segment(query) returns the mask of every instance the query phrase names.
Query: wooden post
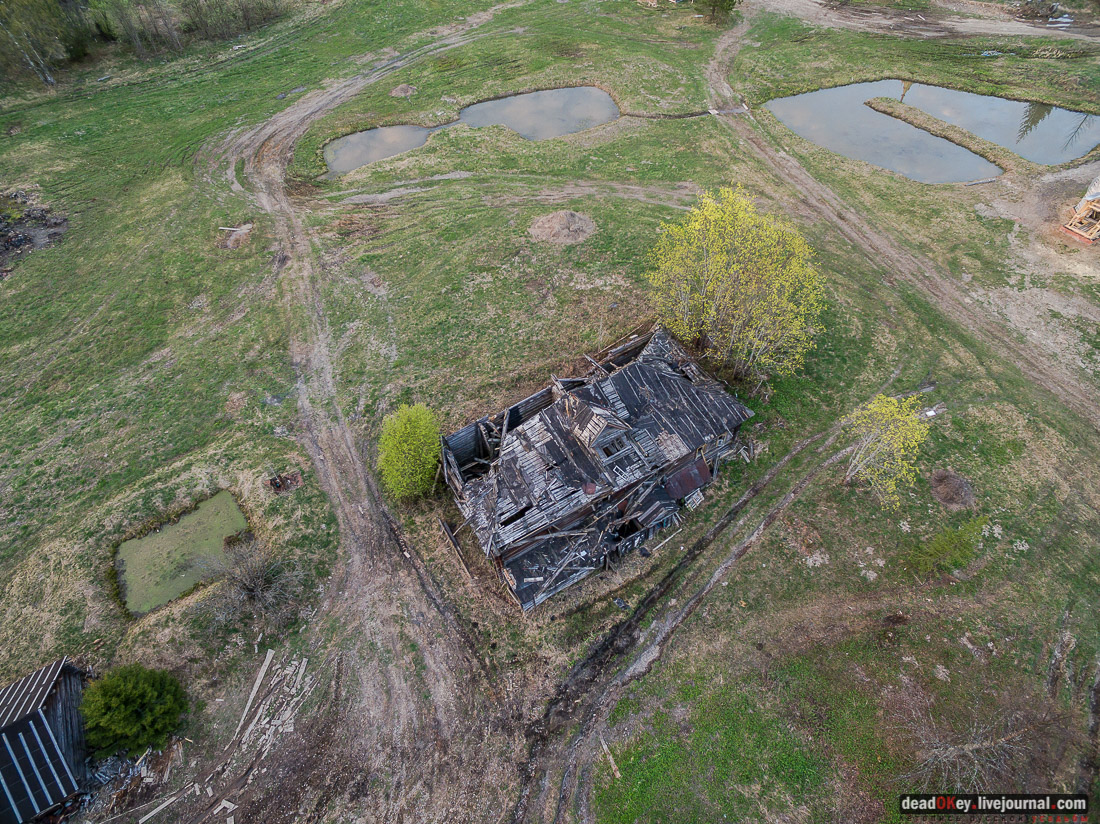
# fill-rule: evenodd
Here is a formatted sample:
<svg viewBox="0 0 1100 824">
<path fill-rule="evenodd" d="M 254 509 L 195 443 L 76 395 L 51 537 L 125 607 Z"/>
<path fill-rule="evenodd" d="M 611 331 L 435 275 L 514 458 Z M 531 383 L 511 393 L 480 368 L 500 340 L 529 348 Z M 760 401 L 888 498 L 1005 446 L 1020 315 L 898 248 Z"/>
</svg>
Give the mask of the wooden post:
<svg viewBox="0 0 1100 824">
<path fill-rule="evenodd" d="M 441 529 L 448 543 L 450 544 L 468 577 L 472 581 L 472 574 L 461 552 L 461 548 L 449 526 L 442 518 L 437 516 Z"/>
</svg>

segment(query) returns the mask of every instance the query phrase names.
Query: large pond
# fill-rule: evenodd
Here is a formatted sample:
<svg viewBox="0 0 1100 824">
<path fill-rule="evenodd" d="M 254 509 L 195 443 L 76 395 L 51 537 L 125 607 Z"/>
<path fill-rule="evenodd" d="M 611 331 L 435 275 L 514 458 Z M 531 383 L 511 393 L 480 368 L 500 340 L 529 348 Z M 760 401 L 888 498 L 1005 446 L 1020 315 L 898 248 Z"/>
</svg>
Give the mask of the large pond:
<svg viewBox="0 0 1100 824">
<path fill-rule="evenodd" d="M 896 98 L 941 120 L 961 127 L 980 137 L 1014 151 L 1026 159 L 1043 164 L 1058 164 L 1081 157 L 1100 142 L 1100 118 L 1043 104 L 1022 102 L 895 80 L 883 80 L 826 89 L 767 102 L 767 108 L 797 134 L 839 154 L 886 168 L 925 183 L 967 182 L 999 175 L 1000 168 L 966 149 L 863 105 L 875 97 Z"/>
<path fill-rule="evenodd" d="M 474 127 L 505 125 L 527 140 L 542 140 L 579 132 L 618 119 L 619 111 L 612 97 L 602 90 L 594 87 L 573 87 L 527 93 L 475 104 L 460 110 L 458 121 Z M 433 128 L 414 126 L 392 126 L 375 128 L 336 139 L 325 146 L 324 157 L 331 173 L 342 174 L 368 164 L 424 145 L 430 134 L 455 123 Z"/>
<path fill-rule="evenodd" d="M 163 605 L 185 593 L 209 575 L 210 564 L 224 558 L 224 539 L 247 528 L 247 522 L 230 492 L 222 491 L 198 505 L 197 509 L 183 516 L 177 521 L 139 538 L 124 542 L 119 548 L 116 560 L 122 592 L 126 606 L 133 614 L 143 614 Z"/>
</svg>

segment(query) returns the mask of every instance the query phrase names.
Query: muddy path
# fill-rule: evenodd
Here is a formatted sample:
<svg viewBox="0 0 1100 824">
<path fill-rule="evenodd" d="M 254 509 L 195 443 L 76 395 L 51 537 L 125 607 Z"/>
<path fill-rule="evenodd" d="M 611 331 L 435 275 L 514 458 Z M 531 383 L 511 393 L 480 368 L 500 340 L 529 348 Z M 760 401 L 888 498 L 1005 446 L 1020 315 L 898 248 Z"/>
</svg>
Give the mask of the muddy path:
<svg viewBox="0 0 1100 824">
<path fill-rule="evenodd" d="M 772 143 L 756 125 L 751 115 L 717 114 L 718 119 L 739 137 L 778 178 L 813 204 L 819 216 L 833 225 L 841 235 L 887 273 L 884 278 L 888 284 L 894 279 L 912 287 L 946 316 L 995 351 L 1100 431 L 1100 392 L 1063 360 L 1019 338 L 1018 334 L 979 306 L 961 285 L 918 252 L 904 248 L 895 238 L 882 232 L 846 203 L 829 187 L 815 178 L 794 158 Z M 709 92 L 714 109 L 728 108 L 738 102 L 727 81 L 731 65 L 749 25 L 748 21 L 721 36 L 715 54 L 706 70 Z M 746 17 L 763 8 L 757 2 L 746 6 Z"/>
<path fill-rule="evenodd" d="M 815 26 L 844 29 L 917 38 L 930 38 L 972 36 L 993 36 L 997 37 L 1034 36 L 1090 41 L 1100 35 L 1100 27 L 1092 23 L 1079 23 L 1065 29 L 1048 27 L 1041 21 L 1030 22 L 1013 17 L 1006 8 L 994 3 L 977 0 L 940 0 L 934 8 L 918 11 L 899 10 L 880 7 L 861 7 L 834 0 L 768 0 L 766 8 L 769 12 L 796 17 Z M 958 11 L 971 16 L 959 16 Z"/>
<path fill-rule="evenodd" d="M 345 807 L 372 821 L 496 820 L 510 811 L 516 820 L 556 820 L 587 799 L 586 787 L 596 734 L 625 684 L 647 673 L 675 630 L 714 585 L 703 581 L 684 609 L 657 622 L 643 638 L 638 627 L 699 554 L 726 529 L 744 525 L 740 513 L 792 458 L 822 436 L 807 441 L 769 472 L 686 557 L 674 576 L 655 587 L 637 613 L 606 636 L 557 690 L 543 718 L 525 732 L 503 715 L 474 646 L 416 553 L 408 550 L 383 503 L 360 448 L 338 402 L 333 338 L 322 297 L 326 274 L 315 253 L 313 235 L 303 219 L 307 209 L 287 191 L 285 178 L 295 145 L 311 124 L 373 83 L 414 62 L 473 41 L 484 24 L 509 3 L 442 31 L 428 44 L 308 94 L 266 122 L 231 135 L 199 157 L 205 173 L 247 193 L 270 218 L 282 265 L 278 277 L 279 294 L 290 316 L 303 320 L 292 332 L 292 360 L 298 375 L 299 438 L 334 509 L 341 536 L 341 554 L 316 625 L 337 624 L 356 649 L 341 653 L 323 702 L 303 732 L 284 739 L 261 773 L 251 755 L 228 752 L 219 767 L 223 776 L 219 795 L 190 812 L 190 822 L 211 821 L 222 797 L 241 807 L 240 819 L 270 822 L 330 819 Z M 760 134 L 747 116 L 727 113 L 738 106 L 724 76 L 748 25 L 724 34 L 707 72 L 713 106 L 723 122 L 745 140 L 780 179 L 816 200 L 822 213 L 850 241 L 923 293 L 945 312 L 1012 357 L 1049 390 L 1100 427 L 1094 394 L 1068 371 L 1017 344 L 1000 325 L 967 304 L 962 291 L 930 265 L 879 232 Z M 822 458 L 730 553 L 722 570 L 737 561 L 790 501 L 812 481 L 827 459 Z M 527 762 L 518 804 L 513 808 L 519 781 L 514 764 Z M 564 730 L 585 717 L 578 733 L 563 741 Z M 577 194 L 546 191 L 546 199 Z"/>
<path fill-rule="evenodd" d="M 826 467 L 843 457 L 843 451 L 815 462 L 728 553 L 708 580 L 695 586 L 680 609 L 660 615 L 644 633 L 639 628 L 673 586 L 687 575 L 693 561 L 725 531 L 744 527 L 744 517 L 738 518 L 744 507 L 776 477 L 788 461 L 816 440 L 828 436 L 818 452 L 829 446 L 836 437 L 835 430 L 803 441 L 761 478 L 687 553 L 684 558 L 640 603 L 633 614 L 614 629 L 572 671 L 549 702 L 544 716 L 527 727 L 531 747 L 522 788 L 512 820 L 515 824 L 532 821 L 594 820 L 589 806 L 594 762 L 603 756 L 600 742 L 610 714 L 628 684 L 646 675 L 665 650 L 673 634 L 782 513 Z M 1096 390 L 1059 361 L 1019 343 L 1010 329 L 972 305 L 965 292 L 929 261 L 905 249 L 849 208 L 832 190 L 812 177 L 797 161 L 768 142 L 745 113 L 727 81 L 731 64 L 760 4 L 747 8 L 745 22 L 723 34 L 705 72 L 712 106 L 720 120 L 746 142 L 780 180 L 813 199 L 821 214 L 853 245 L 900 280 L 915 288 L 938 308 L 1008 358 L 1068 406 L 1100 429 Z M 981 21 L 990 33 L 1001 28 L 999 21 Z"/>
<path fill-rule="evenodd" d="M 498 719 L 483 663 L 416 552 L 409 551 L 395 527 L 339 403 L 333 357 L 335 345 L 322 298 L 325 273 L 314 252 L 312 234 L 303 222 L 303 211 L 287 190 L 285 177 L 295 144 L 313 122 L 373 83 L 414 62 L 474 41 L 480 28 L 508 3 L 441 31 L 433 42 L 307 95 L 266 122 L 230 136 L 199 158 L 207 177 L 225 176 L 232 188 L 245 191 L 271 219 L 281 265 L 278 287 L 289 316 L 303 319 L 291 333 L 291 358 L 298 377 L 299 437 L 340 524 L 341 553 L 313 632 L 332 622 L 355 652 L 343 653 L 322 707 L 309 719 L 308 730 L 287 738 L 259 775 L 254 759 L 230 749 L 217 768 L 223 773 L 219 795 L 192 812 L 191 821 L 211 820 L 223 797 L 240 807 L 244 820 L 272 822 L 328 818 L 346 803 L 373 821 L 398 821 L 414 813 L 417 821 L 480 820 L 493 799 L 483 795 L 487 787 L 507 788 L 511 777 L 485 761 L 480 745 L 487 726 L 507 727 L 507 719 Z"/>
</svg>

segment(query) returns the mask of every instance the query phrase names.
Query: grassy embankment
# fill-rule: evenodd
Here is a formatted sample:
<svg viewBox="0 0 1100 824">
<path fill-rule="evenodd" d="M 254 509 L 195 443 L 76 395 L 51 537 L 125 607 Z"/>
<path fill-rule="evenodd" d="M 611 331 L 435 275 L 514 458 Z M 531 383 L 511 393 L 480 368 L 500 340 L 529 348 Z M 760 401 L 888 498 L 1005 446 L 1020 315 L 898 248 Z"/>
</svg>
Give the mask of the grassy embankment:
<svg viewBox="0 0 1100 824">
<path fill-rule="evenodd" d="M 208 675 L 218 670 L 201 636 L 196 643 L 192 599 L 131 624 L 112 597 L 109 571 L 114 544 L 222 487 L 234 489 L 259 536 L 301 560 L 313 579 L 324 577 L 333 560 L 335 525 L 304 458 L 293 441 L 297 412 L 288 350 L 289 320 L 282 309 L 267 224 L 244 197 L 230 191 L 222 176 L 204 167 L 202 147 L 229 129 L 260 121 L 291 102 L 276 95 L 360 70 L 356 57 L 392 46 L 412 48 L 428 38 L 412 35 L 471 10 L 470 3 L 390 4 L 347 2 L 314 14 L 312 10 L 231 44 L 197 47 L 180 58 L 143 63 L 112 51 L 68 71 L 53 95 L 30 86 L 12 91 L 0 101 L 0 177 L 8 187 L 28 189 L 70 222 L 60 244 L 24 258 L 0 287 L 0 584 L 3 588 L 0 676 L 11 677 L 52 655 L 88 653 L 100 667 L 112 659 L 120 643 L 130 655 Z M 278 500 L 260 486 L 266 467 L 282 470 L 297 465 L 306 468 L 306 489 Z M 237 251 L 219 248 L 223 227 L 255 222 L 251 240 Z"/>
<path fill-rule="evenodd" d="M 1095 448 L 1094 434 L 964 332 L 945 323 L 918 296 L 884 287 L 862 261 L 825 258 L 845 317 L 831 320 L 865 329 L 865 338 L 830 334 L 802 378 L 779 383 L 768 417 L 773 428 L 782 420 L 803 434 L 846 383 L 868 388 L 896 362 L 906 364 L 896 388 L 934 381 L 927 403 L 946 403 L 921 460 L 922 478 L 897 514 L 879 513 L 865 496 L 839 486 L 837 472 L 816 481 L 685 628 L 675 650 L 622 700 L 612 717 L 613 749 L 624 779 L 614 781 L 604 765 L 594 801 L 602 821 L 731 820 L 791 813 L 803 821 L 846 815 L 869 821 L 896 818 L 896 794 L 912 786 L 903 776 L 917 765 L 917 741 L 904 722 L 908 709 L 931 700 L 936 718 L 961 734 L 974 720 L 1042 693 L 1062 619 L 1079 640 L 1053 698 L 1077 733 L 1085 729 L 1083 688 L 1092 677 L 1098 616 L 1088 594 L 1096 587 L 1097 476 L 1079 465 Z M 749 36 L 761 46 L 743 50 L 730 81 L 755 106 L 772 97 L 827 85 L 891 76 L 1065 104 L 1096 106 L 1095 94 L 1071 98 L 1066 91 L 1096 76 L 1096 59 L 1090 54 L 1070 61 L 1018 58 L 986 61 L 963 73 L 960 52 L 993 48 L 992 44 L 938 44 L 805 29 L 793 22 L 766 18 Z M 973 276 L 997 282 L 1012 265 L 1008 242 L 985 231 L 972 210 L 979 197 L 960 187 L 923 186 L 826 153 L 795 137 L 761 110 L 765 131 L 792 149 L 811 170 L 884 226 L 911 226 L 908 241 L 954 270 L 964 254 Z M 959 555 L 962 570 L 917 574 L 920 554 L 935 537 L 985 517 L 990 527 Z M 974 510 L 949 513 L 931 498 L 927 474 L 946 465 L 973 480 L 979 496 Z M 754 742 L 762 735 L 775 736 L 782 756 L 791 735 L 802 743 L 799 760 L 779 759 Z M 726 772 L 713 757 L 734 745 L 760 765 Z M 1073 786 L 1077 762 L 1068 756 L 1044 785 Z M 741 710 L 733 718 L 714 710 L 714 705 Z M 694 794 L 714 779 L 721 789 Z"/>
<path fill-rule="evenodd" d="M 907 391 L 934 379 L 929 401 L 948 404 L 921 462 L 922 479 L 899 513 L 885 516 L 865 494 L 837 486 L 837 469 L 823 475 L 680 633 L 669 654 L 623 701 L 609 740 L 624 773 L 619 783 L 602 773 L 594 804 L 602 820 L 769 817 L 800 808 L 808 819 L 857 799 L 891 808 L 896 778 L 912 760 L 912 743 L 891 732 L 887 695 L 902 688 L 936 696 L 942 712 L 962 723 L 992 683 L 1031 689 L 1041 678 L 1059 617 L 1068 605 L 1079 638 L 1072 671 L 1084 677 L 1095 639 L 1095 439 L 1076 419 L 914 294 L 896 288 L 826 226 L 807 225 L 831 290 L 824 334 L 803 375 L 777 383 L 771 401 L 756 400 L 760 460 L 731 469 L 686 530 L 616 591 L 632 603 L 686 544 L 796 441 L 829 425 L 902 369 L 890 388 Z M 106 599 L 101 573 L 113 535 L 202 489 L 234 484 L 261 504 L 270 533 L 322 560 L 331 552 L 331 519 L 317 491 L 273 501 L 250 487 L 263 464 L 301 459 L 291 442 L 274 436 L 295 421 L 286 329 L 261 219 L 219 179 L 209 182 L 190 160 L 211 136 L 276 111 L 275 94 L 359 69 L 347 57 L 401 43 L 401 37 L 457 13 L 453 8 L 346 3 L 306 22 L 281 24 L 219 66 L 197 53 L 163 67 L 134 67 L 115 84 L 6 106 L 0 126 L 22 125 L 0 154 L 5 179 L 43 186 L 43 198 L 74 219 L 61 247 L 28 258 L 0 288 L 0 346 L 6 368 L 1 436 L 11 479 L 2 506 L 8 627 L 37 620 L 51 650 L 69 651 L 103 635 L 109 651 L 127 630 Z M 571 138 L 529 144 L 503 129 L 454 128 L 433 136 L 426 147 L 335 181 L 314 184 L 320 147 L 331 135 L 393 122 L 443 123 L 465 103 L 512 91 L 585 81 L 605 87 L 629 112 L 690 112 L 706 103 L 700 76 L 715 36 L 684 10 L 655 11 L 619 2 L 536 3 L 499 14 L 491 36 L 395 73 L 306 134 L 292 169 L 319 235 L 326 314 L 338 351 L 339 399 L 368 442 L 383 414 L 401 400 L 427 400 L 453 426 L 519 395 L 648 315 L 641 287 L 647 250 L 661 221 L 675 219 L 696 187 L 739 181 L 774 209 L 790 196 L 716 120 L 623 120 Z M 440 501 L 401 512 L 411 537 L 500 672 L 523 679 L 563 669 L 618 613 L 606 597 L 617 581 L 594 578 L 526 623 L 495 598 L 486 572 L 469 588 L 432 525 Z M 971 203 L 942 214 L 945 195 L 801 146 L 798 155 L 854 203 L 903 209 L 925 251 L 946 262 L 972 255 L 977 274 L 1005 269 L 1008 242 L 977 243 L 955 225 L 974 220 Z M 795 64 L 807 49 L 825 66 L 798 70 L 798 83 L 897 75 L 879 40 L 839 42 L 773 20 L 753 31 L 733 80 L 753 103 L 794 90 Z M 989 515 L 1001 535 L 975 549 L 967 579 L 915 580 L 907 564 L 921 543 L 978 515 Z M 985 61 L 965 82 L 1049 89 L 1054 103 L 1067 61 Z M 600 231 L 583 245 L 559 251 L 535 242 L 525 232 L 533 218 L 560 207 L 593 215 Z M 928 496 L 927 472 L 947 464 L 974 480 L 979 511 L 947 514 Z M 899 64 L 933 82 L 926 44 L 889 40 Z M 216 248 L 217 227 L 257 220 L 251 245 L 233 253 Z M 14 673 L 38 652 L 13 634 L 3 666 Z M 423 189 L 377 204 L 342 204 L 347 195 L 383 193 L 397 186 Z M 126 647 L 147 657 L 162 626 L 153 619 Z M 739 536 L 731 532 L 702 558 L 698 575 L 707 574 Z M 712 793 L 694 793 L 712 756 L 722 756 Z M 880 619 L 900 608 L 910 621 L 886 638 Z M 997 652 L 979 659 L 959 644 L 965 632 L 977 648 L 993 641 Z M 778 487 L 753 503 L 750 524 L 777 500 Z M 1068 77 L 1093 78 L 1096 64 L 1080 57 Z M 419 89 L 409 101 L 387 96 L 402 81 Z M 787 484 L 816 459 L 809 454 L 788 468 Z M 1067 686 L 1058 697 L 1079 716 L 1079 702 Z M 171 629 L 188 649 L 186 615 Z M 934 662 L 948 668 L 950 683 L 934 677 Z M 804 560 L 820 550 L 828 561 L 811 567 Z M 945 55 L 972 47 L 947 43 Z"/>
</svg>

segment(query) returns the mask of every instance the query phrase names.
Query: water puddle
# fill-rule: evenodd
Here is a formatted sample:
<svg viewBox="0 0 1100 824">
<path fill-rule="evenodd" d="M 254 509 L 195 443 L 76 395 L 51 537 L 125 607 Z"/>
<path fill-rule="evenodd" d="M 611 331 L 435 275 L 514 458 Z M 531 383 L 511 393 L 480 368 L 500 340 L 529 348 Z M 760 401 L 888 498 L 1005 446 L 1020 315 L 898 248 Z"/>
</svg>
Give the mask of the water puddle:
<svg viewBox="0 0 1100 824">
<path fill-rule="evenodd" d="M 996 165 L 962 147 L 863 105 L 865 101 L 877 97 L 900 98 L 903 89 L 900 81 L 885 80 L 826 89 L 771 101 L 765 105 L 778 119 L 798 135 L 838 154 L 896 172 L 917 181 L 931 184 L 965 182 L 997 176 L 1002 172 Z"/>
<path fill-rule="evenodd" d="M 207 576 L 209 563 L 224 558 L 224 539 L 246 529 L 248 525 L 231 493 L 224 490 L 199 504 L 196 510 L 183 516 L 178 520 L 144 536 L 120 544 L 116 560 L 120 583 L 126 607 L 134 614 L 144 614 L 171 601 L 191 589 Z"/>
<path fill-rule="evenodd" d="M 800 136 L 839 154 L 903 174 L 912 179 L 927 183 L 967 182 L 997 176 L 1001 171 L 997 166 L 966 149 L 863 105 L 865 101 L 878 97 L 894 98 L 1008 149 L 1035 163 L 1058 164 L 1081 157 L 1100 142 L 1100 118 L 1043 104 L 1022 102 L 895 80 L 884 80 L 831 88 L 770 101 L 765 105 L 776 117 Z"/>
<path fill-rule="evenodd" d="M 957 125 L 986 140 L 1006 148 L 1033 162 L 1046 165 L 1056 165 L 1080 158 L 1100 143 L 1100 117 L 1040 103 L 1017 101 L 913 83 L 903 101 L 946 122 Z"/>
<path fill-rule="evenodd" d="M 493 125 L 504 125 L 526 139 L 537 141 L 579 132 L 618 119 L 619 111 L 612 97 L 602 90 L 594 87 L 573 87 L 527 93 L 471 105 L 460 111 L 458 121 L 475 128 Z M 332 174 L 342 174 L 368 164 L 424 145 L 430 134 L 455 124 L 451 123 L 439 127 L 393 126 L 375 128 L 336 139 L 325 145 L 324 158 Z"/>
</svg>

